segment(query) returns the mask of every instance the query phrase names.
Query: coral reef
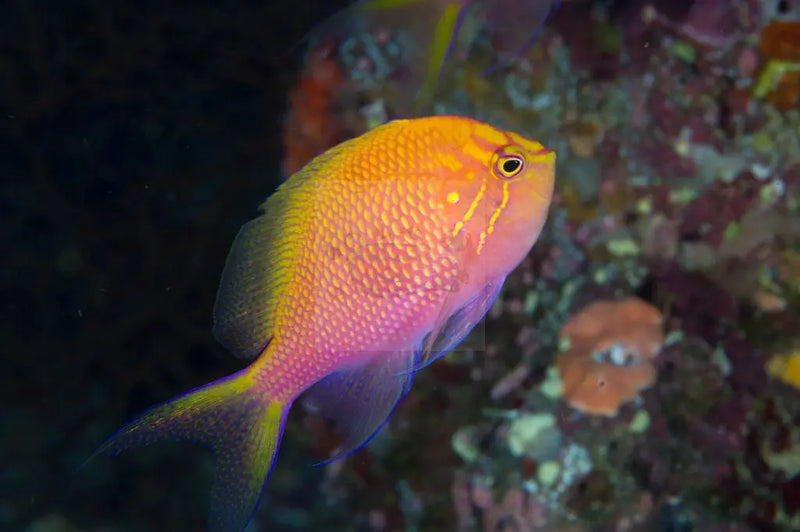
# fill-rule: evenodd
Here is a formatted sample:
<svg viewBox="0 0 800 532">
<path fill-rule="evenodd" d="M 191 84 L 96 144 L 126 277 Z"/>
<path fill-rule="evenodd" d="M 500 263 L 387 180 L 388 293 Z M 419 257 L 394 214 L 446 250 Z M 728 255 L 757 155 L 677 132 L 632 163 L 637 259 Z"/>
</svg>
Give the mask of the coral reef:
<svg viewBox="0 0 800 532">
<path fill-rule="evenodd" d="M 464 418 L 451 428 L 451 447 L 465 465 L 455 471 L 450 491 L 459 530 L 568 530 L 788 530 L 798 526 L 796 435 L 798 311 L 798 210 L 800 114 L 795 87 L 796 18 L 789 3 L 709 0 L 668 2 L 563 2 L 534 47 L 509 67 L 486 76 L 465 63 L 437 97 L 435 110 L 474 116 L 542 138 L 559 152 L 559 179 L 549 222 L 533 253 L 508 280 L 505 292 L 486 320 L 484 357 L 467 350 L 430 369 L 434 379 L 452 390 L 443 412 Z M 389 117 L 401 112 L 389 92 L 372 95 Z M 470 54 L 488 64 L 495 50 L 475 38 Z M 464 377 L 477 390 L 488 389 L 484 402 L 460 396 Z M 468 414 L 475 403 L 482 405 L 480 416 Z M 416 423 L 399 418 L 391 424 Z"/>
<path fill-rule="evenodd" d="M 800 3 L 774 0 L 563 0 L 529 48 L 511 53 L 497 28 L 468 17 L 461 46 L 441 81 L 429 112 L 469 115 L 535 137 L 558 153 L 557 187 L 547 225 L 533 251 L 510 277 L 474 340 L 418 374 L 414 388 L 370 445 L 345 461 L 313 469 L 339 442 L 331 426 L 299 410 L 291 414 L 279 462 L 250 530 L 668 531 L 779 532 L 800 529 L 800 81 L 798 46 Z M 207 454 L 163 445 L 113 461 L 96 459 L 74 474 L 102 438 L 134 411 L 242 367 L 213 342 L 210 332 L 214 293 L 230 242 L 264 196 L 316 154 L 387 119 L 408 115 L 412 96 L 405 74 L 413 67 L 398 34 L 365 27 L 310 46 L 299 65 L 275 58 L 336 7 L 328 2 L 309 2 L 307 10 L 279 2 L 170 7 L 146 3 L 132 7 L 84 0 L 55 16 L 36 3 L 13 1 L 0 27 L 7 50 L 0 100 L 4 108 L 0 139 L 0 233 L 9 253 L 0 270 L 0 330 L 5 342 L 0 447 L 0 530 L 202 530 L 205 518 Z M 522 2 L 503 1 L 510 13 L 532 7 Z M 285 32 L 265 30 L 265 21 L 276 20 Z"/>
</svg>

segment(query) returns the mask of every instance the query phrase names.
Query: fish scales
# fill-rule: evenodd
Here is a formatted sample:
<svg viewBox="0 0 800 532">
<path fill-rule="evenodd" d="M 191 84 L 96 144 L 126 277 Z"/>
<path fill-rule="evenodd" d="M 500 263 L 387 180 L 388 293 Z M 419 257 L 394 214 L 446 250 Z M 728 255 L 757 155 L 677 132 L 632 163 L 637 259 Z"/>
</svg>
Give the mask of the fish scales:
<svg viewBox="0 0 800 532">
<path fill-rule="evenodd" d="M 355 362 L 352 358 L 360 352 L 369 352 L 377 347 L 391 349 L 401 345 L 411 330 L 419 337 L 426 323 L 430 323 L 444 292 L 430 289 L 436 279 L 445 284 L 456 275 L 457 263 L 444 255 L 448 243 L 438 229 L 446 222 L 424 198 L 431 192 L 428 180 L 412 182 L 384 179 L 377 188 L 373 183 L 365 186 L 370 177 L 350 179 L 344 187 L 335 176 L 326 176 L 320 185 L 323 198 L 310 209 L 307 232 L 300 261 L 309 275 L 297 276 L 287 288 L 287 299 L 276 319 L 276 334 L 270 346 L 271 363 L 263 369 L 272 378 L 284 383 L 281 399 L 289 399 L 297 392 L 298 382 L 311 384 L 342 361 Z M 393 211 L 410 226 L 419 227 L 417 234 L 405 231 L 389 222 L 384 213 L 401 204 L 405 204 L 405 215 L 400 208 Z M 283 374 L 291 369 L 284 360 L 298 357 L 304 370 L 301 374 Z M 338 210 L 324 208 L 337 198 L 339 202 L 356 207 Z M 424 221 L 420 226 L 414 219 Z"/>
</svg>

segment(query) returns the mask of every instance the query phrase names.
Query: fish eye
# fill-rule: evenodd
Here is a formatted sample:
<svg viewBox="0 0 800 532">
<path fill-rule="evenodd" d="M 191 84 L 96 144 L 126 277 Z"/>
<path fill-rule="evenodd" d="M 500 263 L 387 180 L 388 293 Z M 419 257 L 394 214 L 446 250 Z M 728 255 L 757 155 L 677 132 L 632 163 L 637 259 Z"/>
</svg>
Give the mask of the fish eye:
<svg viewBox="0 0 800 532">
<path fill-rule="evenodd" d="M 518 172 L 522 165 L 522 161 L 519 159 L 514 157 L 510 157 L 501 162 L 501 169 L 504 173 L 513 175 Z"/>
<path fill-rule="evenodd" d="M 504 149 L 505 153 L 502 152 L 497 155 L 497 158 L 494 166 L 495 172 L 499 177 L 506 179 L 512 178 L 520 174 L 524 167 L 524 158 L 520 155 L 516 153 L 510 153 Z"/>
</svg>

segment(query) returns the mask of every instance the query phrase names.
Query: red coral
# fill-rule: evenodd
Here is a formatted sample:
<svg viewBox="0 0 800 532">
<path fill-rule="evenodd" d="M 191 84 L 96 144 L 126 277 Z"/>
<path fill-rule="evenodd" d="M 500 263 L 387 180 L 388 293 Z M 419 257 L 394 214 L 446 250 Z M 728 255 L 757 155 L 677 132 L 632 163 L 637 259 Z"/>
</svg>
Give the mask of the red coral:
<svg viewBox="0 0 800 532">
<path fill-rule="evenodd" d="M 772 60 L 794 63 L 800 62 L 800 21 L 780 21 L 766 25 L 759 36 L 759 49 L 762 55 Z M 780 109 L 787 110 L 794 108 L 800 103 L 800 71 L 790 71 L 783 74 L 777 84 L 766 97 L 768 101 Z"/>
<path fill-rule="evenodd" d="M 297 171 L 311 159 L 322 152 L 357 133 L 349 127 L 346 119 L 336 113 L 335 104 L 348 88 L 346 74 L 334 55 L 331 46 L 321 46 L 310 54 L 309 61 L 296 86 L 290 93 L 289 98 L 290 109 L 286 119 L 284 135 L 284 172 L 287 177 Z"/>
<path fill-rule="evenodd" d="M 762 54 L 769 58 L 792 62 L 800 62 L 800 21 L 781 21 L 769 24 L 763 28 L 759 37 L 759 49 Z"/>
</svg>

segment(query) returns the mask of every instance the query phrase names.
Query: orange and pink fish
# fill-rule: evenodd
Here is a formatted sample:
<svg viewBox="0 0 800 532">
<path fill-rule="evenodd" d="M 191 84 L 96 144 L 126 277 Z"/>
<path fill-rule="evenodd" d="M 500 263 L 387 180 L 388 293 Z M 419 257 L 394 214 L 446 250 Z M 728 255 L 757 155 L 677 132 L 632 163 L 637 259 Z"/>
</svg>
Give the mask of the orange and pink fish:
<svg viewBox="0 0 800 532">
<path fill-rule="evenodd" d="M 217 462 L 211 490 L 209 531 L 230 532 L 242 530 L 254 512 L 276 458 L 287 414 L 300 395 L 318 412 L 332 420 L 344 438 L 338 453 L 329 460 L 341 459 L 363 446 L 384 424 L 411 385 L 416 371 L 456 347 L 483 317 L 499 293 L 505 278 L 529 252 L 544 225 L 553 190 L 555 154 L 538 142 L 466 117 L 440 116 L 390 122 L 323 152 L 280 186 L 261 206 L 262 214 L 242 227 L 232 246 L 222 276 L 214 311 L 214 335 L 233 354 L 253 361 L 243 370 L 148 410 L 124 426 L 99 447 L 97 453 L 110 455 L 163 440 L 193 441 L 212 448 Z"/>
</svg>

